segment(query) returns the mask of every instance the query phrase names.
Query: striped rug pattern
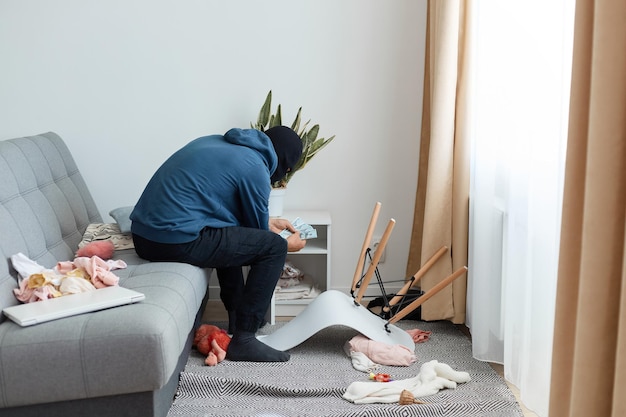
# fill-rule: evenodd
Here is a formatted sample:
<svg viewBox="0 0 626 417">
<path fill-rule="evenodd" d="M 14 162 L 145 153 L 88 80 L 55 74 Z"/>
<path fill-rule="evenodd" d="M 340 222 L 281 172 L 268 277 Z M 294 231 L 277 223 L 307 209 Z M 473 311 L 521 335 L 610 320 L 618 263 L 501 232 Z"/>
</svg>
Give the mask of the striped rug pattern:
<svg viewBox="0 0 626 417">
<path fill-rule="evenodd" d="M 178 392 L 167 417 L 249 416 L 268 417 L 373 416 L 422 416 L 426 417 L 445 416 L 522 417 L 522 413 L 513 394 L 504 381 L 488 364 L 471 358 L 471 341 L 450 322 L 426 322 L 405 320 L 396 324 L 403 329 L 417 328 L 433 332 L 429 340 L 416 346 L 417 362 L 407 367 L 382 366 L 377 372 L 388 373 L 394 380 L 414 377 L 423 363 L 434 359 L 449 365 L 455 370 L 469 372 L 472 380 L 452 390 L 443 390 L 434 395 L 420 398 L 428 404 L 403 405 L 395 404 L 377 404 L 357 405 L 343 399 L 342 395 L 351 382 L 368 379 L 367 374 L 354 369 L 350 359 L 343 350 L 344 343 L 358 333 L 352 329 L 341 326 L 335 326 L 322 330 L 300 345 L 290 350 L 291 360 L 284 363 L 257 363 L 224 361 L 213 367 L 203 365 L 203 359 L 197 352 L 193 351 L 181 376 Z M 269 334 L 282 324 L 268 325 L 261 329 L 260 334 Z M 223 328 L 225 323 L 213 323 Z"/>
</svg>

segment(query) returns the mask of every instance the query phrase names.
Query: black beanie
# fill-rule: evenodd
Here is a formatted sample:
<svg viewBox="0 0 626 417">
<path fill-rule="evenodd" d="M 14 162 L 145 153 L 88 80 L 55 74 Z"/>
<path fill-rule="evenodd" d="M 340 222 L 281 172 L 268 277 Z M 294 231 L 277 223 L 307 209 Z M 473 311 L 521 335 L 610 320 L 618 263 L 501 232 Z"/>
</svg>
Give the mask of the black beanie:
<svg viewBox="0 0 626 417">
<path fill-rule="evenodd" d="M 295 131 L 288 127 L 284 126 L 275 126 L 264 132 L 271 140 L 278 159 L 277 168 L 271 176 L 271 183 L 281 180 L 289 170 L 293 168 L 300 158 L 302 153 L 302 143 L 301 139 Z"/>
</svg>

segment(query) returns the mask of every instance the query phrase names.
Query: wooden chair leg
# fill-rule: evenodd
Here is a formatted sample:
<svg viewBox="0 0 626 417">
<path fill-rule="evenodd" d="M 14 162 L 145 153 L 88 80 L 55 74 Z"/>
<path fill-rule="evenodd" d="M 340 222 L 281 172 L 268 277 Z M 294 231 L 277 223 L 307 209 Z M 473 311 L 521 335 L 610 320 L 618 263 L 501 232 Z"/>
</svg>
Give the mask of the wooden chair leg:
<svg viewBox="0 0 626 417">
<path fill-rule="evenodd" d="M 358 261 L 356 267 L 355 273 L 353 279 L 351 291 L 353 295 L 355 291 L 362 274 L 365 262 L 365 258 L 369 244 L 372 238 L 381 207 L 381 203 L 377 202 L 375 205 L 368 228 L 365 237 Z"/>
<path fill-rule="evenodd" d="M 462 275 L 467 272 L 468 267 L 463 266 L 441 281 L 434 286 L 434 287 L 427 291 L 416 300 L 411 303 L 391 317 L 389 321 L 392 324 L 400 320 L 423 304 L 425 302 L 455 280 Z"/>
<path fill-rule="evenodd" d="M 383 306 L 383 312 L 388 313 L 394 305 L 396 305 L 407 293 L 410 288 L 415 285 L 422 277 L 436 262 L 443 254 L 447 252 L 448 248 L 447 246 L 442 246 L 405 284 L 399 292 L 390 301 L 388 306 Z"/>
<path fill-rule="evenodd" d="M 394 219 L 390 219 L 385 231 L 371 261 L 367 271 L 362 280 L 361 285 L 359 289 L 357 297 L 355 299 L 355 304 L 359 304 L 371 279 L 373 274 L 377 267 L 385 247 L 393 229 L 396 223 Z"/>
</svg>

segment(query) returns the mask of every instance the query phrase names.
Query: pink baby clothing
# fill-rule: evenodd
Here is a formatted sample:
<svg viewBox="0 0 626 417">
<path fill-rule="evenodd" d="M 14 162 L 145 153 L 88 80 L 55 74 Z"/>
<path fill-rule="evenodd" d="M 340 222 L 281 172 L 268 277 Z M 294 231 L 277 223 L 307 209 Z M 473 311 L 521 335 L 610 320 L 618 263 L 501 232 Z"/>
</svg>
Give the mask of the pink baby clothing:
<svg viewBox="0 0 626 417">
<path fill-rule="evenodd" d="M 372 340 L 362 335 L 357 335 L 347 342 L 346 350 L 352 352 L 361 352 L 366 355 L 369 359 L 378 364 L 397 366 L 409 366 L 417 360 L 415 353 L 405 346 L 398 344 L 392 345 Z"/>
<path fill-rule="evenodd" d="M 75 269 L 78 268 L 85 270 L 90 277 L 93 285 L 97 288 L 102 288 L 108 286 L 113 286 L 118 284 L 119 278 L 111 271 L 115 269 L 126 268 L 127 264 L 121 260 L 113 260 L 105 261 L 96 255 L 91 257 L 78 257 L 73 260 L 75 261 L 62 261 L 57 264 L 57 269 L 61 274 L 66 274 Z"/>
<path fill-rule="evenodd" d="M 412 338 L 415 344 L 416 343 L 422 343 L 428 340 L 432 332 L 430 331 L 426 331 L 418 329 L 408 329 L 410 330 L 405 330 Z"/>
<path fill-rule="evenodd" d="M 112 270 L 128 267 L 123 260 L 111 260 L 105 261 L 97 256 L 87 257 L 78 257 L 71 261 L 58 262 L 54 269 L 47 269 L 26 257 L 21 252 L 11 257 L 14 268 L 19 274 L 18 287 L 13 290 L 16 297 L 19 301 L 26 303 L 82 292 L 89 291 L 110 286 L 118 285 L 119 277 L 112 272 Z"/>
<path fill-rule="evenodd" d="M 15 295 L 18 300 L 24 303 L 28 303 L 37 301 L 44 300 L 55 297 L 59 293 L 52 284 L 44 285 L 40 287 L 28 287 L 28 279 L 26 279 L 19 282 L 19 288 L 16 288 L 13 290 Z"/>
</svg>

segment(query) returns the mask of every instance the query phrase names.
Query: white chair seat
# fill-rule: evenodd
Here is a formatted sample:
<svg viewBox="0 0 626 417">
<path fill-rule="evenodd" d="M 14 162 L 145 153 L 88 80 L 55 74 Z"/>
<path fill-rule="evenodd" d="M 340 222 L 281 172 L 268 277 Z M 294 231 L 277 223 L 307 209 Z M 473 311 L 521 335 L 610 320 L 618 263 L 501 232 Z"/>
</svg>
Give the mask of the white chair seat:
<svg viewBox="0 0 626 417">
<path fill-rule="evenodd" d="M 272 348 L 283 351 L 293 348 L 323 329 L 331 326 L 340 325 L 352 328 L 372 340 L 392 345 L 399 344 L 405 346 L 412 351 L 416 348 L 412 337 L 405 331 L 392 324 L 373 313 L 363 306 L 355 303 L 353 298 L 337 290 L 327 290 L 318 296 L 297 316 L 270 335 L 259 335 L 258 339 Z"/>
</svg>

